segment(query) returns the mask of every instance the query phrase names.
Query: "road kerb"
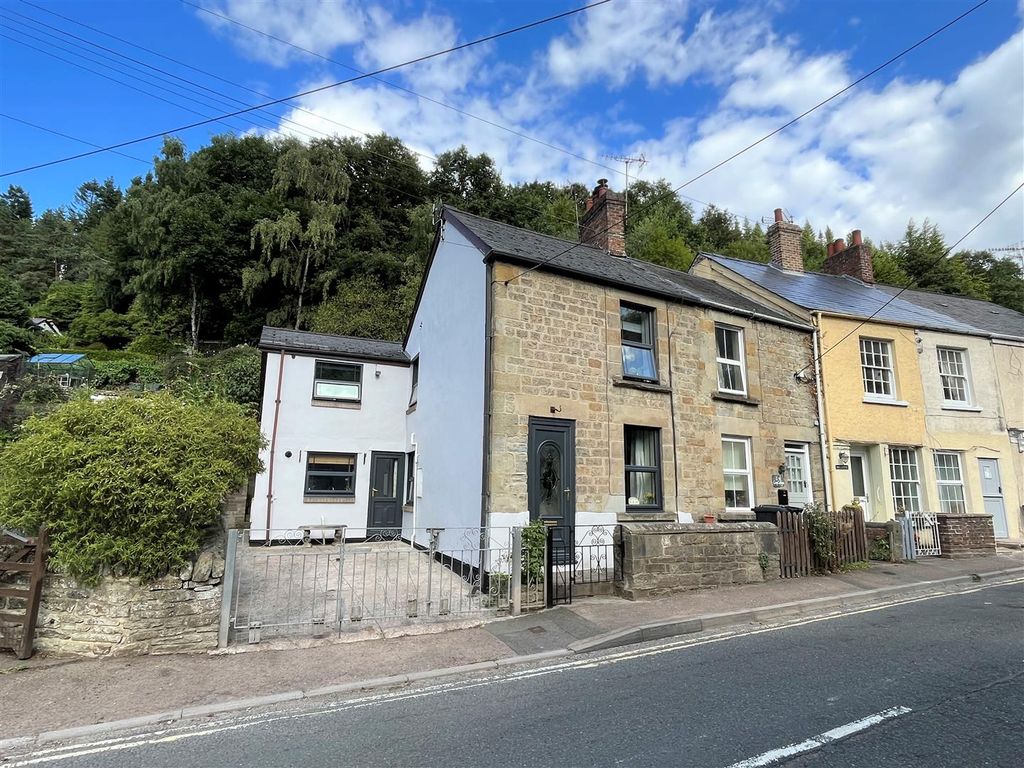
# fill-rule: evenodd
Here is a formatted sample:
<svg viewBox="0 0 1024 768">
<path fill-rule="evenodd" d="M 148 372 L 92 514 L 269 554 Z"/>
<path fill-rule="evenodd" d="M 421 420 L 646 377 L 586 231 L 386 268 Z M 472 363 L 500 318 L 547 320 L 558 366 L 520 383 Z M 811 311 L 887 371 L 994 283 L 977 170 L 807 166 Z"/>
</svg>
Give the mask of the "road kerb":
<svg viewBox="0 0 1024 768">
<path fill-rule="evenodd" d="M 838 608 L 861 607 L 866 598 L 898 594 L 911 597 L 920 592 L 967 582 L 990 582 L 1001 577 L 1024 575 L 1024 566 L 980 574 L 971 574 L 793 602 L 733 612 L 692 617 L 683 617 L 621 629 L 572 643 L 566 648 L 464 665 L 340 684 L 336 685 L 226 701 L 113 721 L 44 732 L 37 735 L 0 740 L 0 755 L 8 750 L 97 735 L 151 725 L 174 722 L 274 704 L 373 689 L 393 687 L 414 682 L 549 660 L 652 640 L 668 638 L 724 626 L 758 622 Z"/>
<path fill-rule="evenodd" d="M 679 617 L 643 625 L 623 628 L 571 643 L 568 649 L 577 654 L 610 649 L 656 639 L 665 639 L 710 629 L 739 624 L 772 621 L 783 618 L 814 614 L 829 610 L 843 610 L 863 606 L 865 602 L 879 597 L 902 596 L 910 597 L 962 583 L 989 582 L 997 578 L 1024 574 L 1024 566 L 980 574 L 967 574 L 946 578 L 851 592 L 833 596 L 796 601 L 758 608 L 694 617 Z"/>
</svg>

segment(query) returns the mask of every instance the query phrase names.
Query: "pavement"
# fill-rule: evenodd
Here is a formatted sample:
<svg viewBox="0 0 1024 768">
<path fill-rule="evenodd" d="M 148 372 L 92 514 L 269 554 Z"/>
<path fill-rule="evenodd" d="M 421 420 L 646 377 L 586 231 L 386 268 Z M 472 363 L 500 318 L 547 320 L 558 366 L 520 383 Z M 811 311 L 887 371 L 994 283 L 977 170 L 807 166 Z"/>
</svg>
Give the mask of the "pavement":
<svg viewBox="0 0 1024 768">
<path fill-rule="evenodd" d="M 1017 767 L 1024 749 L 1024 589 L 1019 579 L 1013 584 L 984 583 L 962 590 L 873 609 L 758 628 L 750 627 L 730 634 L 642 646 L 524 669 L 513 669 L 347 700 L 319 700 L 203 721 L 193 721 L 80 744 L 48 747 L 9 758 L 10 767 L 47 763 L 69 768 L 202 766 L 361 765 L 545 766 L 550 765 L 718 766 L 736 768 L 769 765 L 828 767 L 854 765 L 909 768 Z"/>
<path fill-rule="evenodd" d="M 911 595 L 952 589 L 1022 575 L 1024 552 L 1006 552 L 994 556 L 964 560 L 929 559 L 907 564 L 877 563 L 866 569 L 823 577 L 812 577 L 685 593 L 655 600 L 631 602 L 609 597 L 580 599 L 570 606 L 437 633 L 307 647 L 309 643 L 247 653 L 175 655 L 94 659 L 71 659 L 39 656 L 22 663 L 10 655 L 0 655 L 0 754 L 15 740 L 43 743 L 126 725 L 124 719 L 174 720 L 235 710 L 275 700 L 300 699 L 407 683 L 477 669 L 494 669 L 533 660 L 583 653 L 732 625 L 741 625 L 883 602 Z"/>
</svg>

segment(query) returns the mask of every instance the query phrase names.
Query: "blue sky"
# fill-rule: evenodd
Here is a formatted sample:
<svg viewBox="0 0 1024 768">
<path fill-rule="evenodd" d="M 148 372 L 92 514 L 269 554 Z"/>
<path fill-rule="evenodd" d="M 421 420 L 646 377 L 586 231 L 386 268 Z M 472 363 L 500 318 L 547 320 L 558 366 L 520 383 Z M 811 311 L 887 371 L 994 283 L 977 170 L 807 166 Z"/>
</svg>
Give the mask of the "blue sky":
<svg viewBox="0 0 1024 768">
<path fill-rule="evenodd" d="M 619 188 L 624 180 L 607 154 L 645 154 L 642 177 L 680 184 L 844 85 L 973 5 L 969 0 L 711 2 L 707 0 L 615 0 L 598 10 L 387 76 L 392 82 L 589 159 L 584 161 L 378 83 L 364 81 L 301 99 L 302 112 L 281 106 L 255 121 L 243 118 L 179 133 L 192 150 L 218 132 L 255 130 L 308 135 L 388 131 L 428 157 L 461 143 L 495 157 L 506 179 L 594 180 L 605 175 Z M 909 218 L 933 218 L 954 240 L 1018 183 L 1024 173 L 1021 8 L 1016 0 L 991 0 L 986 6 L 818 114 L 684 190 L 685 194 L 757 219 L 782 206 L 795 218 L 842 231 L 858 226 L 875 239 L 897 238 Z M 279 44 L 176 0 L 0 0 L 0 113 L 100 145 L 173 128 L 237 106 L 264 100 L 253 91 L 276 98 L 353 75 L 343 67 Z M 405 0 L 194 0 L 197 4 L 361 70 L 375 69 L 576 6 L 563 0 L 419 2 Z M 38 210 L 68 203 L 81 181 L 112 176 L 121 186 L 145 171 L 160 142 L 153 140 L 121 150 L 139 160 L 107 153 L 1 179 L 28 189 Z M 0 173 L 90 149 L 85 145 L 0 116 Z M 1024 239 L 1020 194 L 966 245 L 1000 247 Z M 198 84 L 186 84 L 110 53 L 116 51 Z M 104 35 L 98 29 L 183 63 L 178 64 Z"/>
</svg>

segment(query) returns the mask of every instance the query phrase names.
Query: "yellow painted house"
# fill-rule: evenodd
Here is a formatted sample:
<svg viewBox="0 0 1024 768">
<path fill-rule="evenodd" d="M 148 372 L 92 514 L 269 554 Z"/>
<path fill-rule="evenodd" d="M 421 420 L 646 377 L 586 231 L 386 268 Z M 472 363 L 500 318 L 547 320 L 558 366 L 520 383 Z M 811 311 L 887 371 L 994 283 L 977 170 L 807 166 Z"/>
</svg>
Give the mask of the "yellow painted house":
<svg viewBox="0 0 1024 768">
<path fill-rule="evenodd" d="M 874 284 L 870 248 L 855 231 L 849 248 L 841 239 L 830 245 L 823 273 L 804 272 L 800 248 L 800 228 L 783 220 L 779 210 L 769 231 L 772 259 L 768 265 L 701 253 L 690 270 L 808 319 L 816 329 L 816 366 L 793 373 L 799 378 L 813 377 L 818 384 L 821 439 L 829 504 L 839 507 L 856 499 L 864 507 L 867 520 L 888 520 L 899 510 L 991 515 L 997 540 L 1024 542 L 1024 314 L 987 302 Z"/>
</svg>

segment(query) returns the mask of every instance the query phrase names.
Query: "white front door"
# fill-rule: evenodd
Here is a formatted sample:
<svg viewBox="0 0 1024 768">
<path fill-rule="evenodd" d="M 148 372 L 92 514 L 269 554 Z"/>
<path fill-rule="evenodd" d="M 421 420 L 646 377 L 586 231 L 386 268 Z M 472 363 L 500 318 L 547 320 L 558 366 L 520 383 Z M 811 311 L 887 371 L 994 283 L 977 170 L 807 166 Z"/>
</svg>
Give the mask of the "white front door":
<svg viewBox="0 0 1024 768">
<path fill-rule="evenodd" d="M 813 502 L 813 495 L 811 481 L 809 445 L 800 443 L 786 443 L 785 448 L 785 465 L 786 471 L 785 480 L 788 491 L 790 505 L 802 507 Z"/>
<path fill-rule="evenodd" d="M 865 521 L 871 521 L 872 517 L 870 493 L 872 487 L 870 479 L 868 457 L 864 451 L 850 451 L 850 467 L 854 499 L 859 503 L 863 510 Z"/>
</svg>

